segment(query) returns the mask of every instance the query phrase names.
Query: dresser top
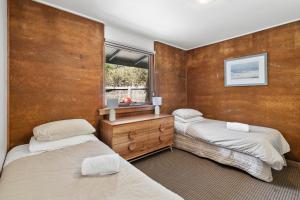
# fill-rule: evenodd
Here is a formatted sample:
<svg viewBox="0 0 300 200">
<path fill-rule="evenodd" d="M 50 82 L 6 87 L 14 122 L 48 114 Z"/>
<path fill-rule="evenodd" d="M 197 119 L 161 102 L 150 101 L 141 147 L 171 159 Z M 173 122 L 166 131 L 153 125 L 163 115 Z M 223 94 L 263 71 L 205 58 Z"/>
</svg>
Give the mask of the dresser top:
<svg viewBox="0 0 300 200">
<path fill-rule="evenodd" d="M 157 119 L 169 117 L 173 117 L 172 115 L 164 114 L 157 115 L 153 114 L 147 114 L 145 115 L 141 115 L 126 117 L 117 118 L 116 121 L 103 120 L 104 123 L 111 125 L 120 125 L 124 124 L 137 122 L 142 121 L 152 120 Z"/>
</svg>

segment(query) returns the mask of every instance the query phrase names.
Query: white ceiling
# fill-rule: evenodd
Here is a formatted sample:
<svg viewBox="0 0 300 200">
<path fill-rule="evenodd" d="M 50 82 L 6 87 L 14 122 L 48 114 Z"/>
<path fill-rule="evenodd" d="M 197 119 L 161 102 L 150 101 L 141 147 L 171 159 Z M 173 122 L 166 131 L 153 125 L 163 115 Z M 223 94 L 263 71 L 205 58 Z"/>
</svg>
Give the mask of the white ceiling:
<svg viewBox="0 0 300 200">
<path fill-rule="evenodd" d="M 209 4 L 201 4 L 196 0 L 37 0 L 37 1 L 98 20 L 108 25 L 115 26 L 135 33 L 144 35 L 146 37 L 185 49 L 190 49 L 246 34 L 268 28 L 300 19 L 300 0 L 216 0 Z"/>
</svg>

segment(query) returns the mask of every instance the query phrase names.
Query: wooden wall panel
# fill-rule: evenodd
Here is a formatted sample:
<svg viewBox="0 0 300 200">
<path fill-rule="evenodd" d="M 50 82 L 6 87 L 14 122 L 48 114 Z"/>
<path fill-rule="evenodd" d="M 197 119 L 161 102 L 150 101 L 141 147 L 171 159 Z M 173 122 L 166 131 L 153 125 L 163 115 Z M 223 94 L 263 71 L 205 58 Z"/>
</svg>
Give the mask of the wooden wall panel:
<svg viewBox="0 0 300 200">
<path fill-rule="evenodd" d="M 9 145 L 10 147 L 27 142 L 32 135 L 32 128 L 37 125 L 51 121 L 72 118 L 84 118 L 96 126 L 97 122 L 97 111 L 102 105 L 102 73 L 103 59 L 104 29 L 103 24 L 99 23 L 34 2 L 30 0 L 9 0 L 9 51 L 10 55 L 9 66 Z"/>
<path fill-rule="evenodd" d="M 226 41 L 188 51 L 186 56 L 188 95 L 188 106 L 201 110 L 207 118 L 218 119 L 228 121 L 234 121 L 270 127 L 280 130 L 291 146 L 291 151 L 289 158 L 300 162 L 300 21 L 296 22 Z M 268 72 L 269 84 L 265 86 L 237 87 L 224 87 L 224 61 L 225 59 L 257 54 L 263 52 L 268 52 Z"/>
<path fill-rule="evenodd" d="M 163 104 L 161 108 L 161 112 L 166 113 L 170 113 L 174 110 L 178 108 L 186 107 L 187 100 L 186 91 L 186 73 L 184 51 L 158 42 L 155 42 L 154 46 L 155 50 L 155 67 L 154 71 L 155 87 L 156 95 L 163 97 Z"/>
</svg>

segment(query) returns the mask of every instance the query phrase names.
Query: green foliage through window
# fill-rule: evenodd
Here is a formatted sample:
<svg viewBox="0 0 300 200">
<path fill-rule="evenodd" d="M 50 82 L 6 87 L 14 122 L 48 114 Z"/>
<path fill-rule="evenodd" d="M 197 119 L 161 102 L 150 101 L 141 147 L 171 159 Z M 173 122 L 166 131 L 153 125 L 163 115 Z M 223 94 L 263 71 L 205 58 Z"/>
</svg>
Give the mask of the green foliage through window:
<svg viewBox="0 0 300 200">
<path fill-rule="evenodd" d="M 119 65 L 106 63 L 105 66 L 105 83 L 106 87 L 147 87 L 148 77 L 148 69 L 133 67 Z"/>
<path fill-rule="evenodd" d="M 133 104 L 142 104 L 149 101 L 149 69 L 148 69 L 113 64 L 105 63 L 105 78 L 106 98 L 118 98 L 121 103 L 124 97 L 128 97 L 132 98 Z"/>
</svg>

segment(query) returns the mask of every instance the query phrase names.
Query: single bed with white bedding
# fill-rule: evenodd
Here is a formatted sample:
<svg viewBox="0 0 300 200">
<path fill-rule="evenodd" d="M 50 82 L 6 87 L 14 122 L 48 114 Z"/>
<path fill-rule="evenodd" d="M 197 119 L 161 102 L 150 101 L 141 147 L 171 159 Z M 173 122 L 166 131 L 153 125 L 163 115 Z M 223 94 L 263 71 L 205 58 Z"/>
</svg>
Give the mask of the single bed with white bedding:
<svg viewBox="0 0 300 200">
<path fill-rule="evenodd" d="M 63 200 L 67 199 L 90 200 L 98 199 L 107 200 L 119 199 L 126 200 L 136 200 L 145 199 L 158 200 L 162 199 L 171 200 L 183 200 L 177 195 L 156 182 L 147 176 L 124 159 L 120 158 L 120 172 L 112 175 L 98 176 L 81 176 L 81 164 L 84 158 L 114 153 L 110 148 L 100 141 L 96 141 L 91 141 L 37 154 L 33 154 L 28 151 L 28 145 L 24 145 L 17 147 L 9 153 L 5 165 L 0 182 L 0 199 L 11 200 L 25 200 L 42 199 Z"/>
<path fill-rule="evenodd" d="M 98 199 L 105 200 L 138 200 L 142 199 L 149 200 L 183 200 L 178 195 L 172 192 L 150 178 L 118 155 L 106 145 L 100 141 L 92 134 L 95 130 L 86 120 L 81 119 L 65 120 L 48 123 L 37 127 L 33 130 L 34 134 L 29 143 L 15 147 L 8 153 L 2 173 L 0 181 L 0 200 L 44 200 L 48 199 L 55 200 L 64 200 L 68 199 L 77 200 L 94 200 Z"/>
<path fill-rule="evenodd" d="M 279 131 L 270 128 L 255 126 L 250 126 L 250 132 L 237 131 L 226 128 L 226 122 L 222 121 L 207 119 L 201 121 L 189 123 L 183 123 L 179 121 L 175 121 L 175 129 L 177 134 L 175 136 L 175 147 L 191 152 L 199 156 L 209 158 L 221 163 L 239 168 L 247 172 L 255 177 L 265 181 L 269 182 L 273 181 L 271 169 L 280 170 L 287 164 L 283 155 L 284 154 L 290 151 L 289 145 Z"/>
</svg>

